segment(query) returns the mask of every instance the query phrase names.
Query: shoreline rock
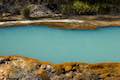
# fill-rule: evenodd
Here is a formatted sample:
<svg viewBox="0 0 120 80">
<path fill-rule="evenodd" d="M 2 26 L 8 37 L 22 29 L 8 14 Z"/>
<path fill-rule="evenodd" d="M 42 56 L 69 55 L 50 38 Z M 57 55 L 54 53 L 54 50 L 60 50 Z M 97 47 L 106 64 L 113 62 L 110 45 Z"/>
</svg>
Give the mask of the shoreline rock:
<svg viewBox="0 0 120 80">
<path fill-rule="evenodd" d="M 1 56 L 0 59 L 0 80 L 32 80 L 120 80 L 120 63 L 104 63 L 94 64 L 80 63 L 76 62 L 68 63 L 58 64 L 54 64 L 46 62 L 42 62 L 35 59 L 25 57 L 21 56 Z"/>
</svg>

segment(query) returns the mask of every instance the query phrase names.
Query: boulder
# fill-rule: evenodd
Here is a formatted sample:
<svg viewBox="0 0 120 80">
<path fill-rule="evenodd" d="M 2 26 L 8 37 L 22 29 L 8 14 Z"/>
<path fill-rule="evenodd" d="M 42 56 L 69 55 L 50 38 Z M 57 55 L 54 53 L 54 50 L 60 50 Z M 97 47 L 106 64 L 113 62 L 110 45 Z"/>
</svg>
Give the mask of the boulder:
<svg viewBox="0 0 120 80">
<path fill-rule="evenodd" d="M 54 13 L 44 5 L 30 5 L 30 11 L 31 9 L 30 17 L 36 18 L 43 17 L 50 17 L 54 16 Z"/>
</svg>

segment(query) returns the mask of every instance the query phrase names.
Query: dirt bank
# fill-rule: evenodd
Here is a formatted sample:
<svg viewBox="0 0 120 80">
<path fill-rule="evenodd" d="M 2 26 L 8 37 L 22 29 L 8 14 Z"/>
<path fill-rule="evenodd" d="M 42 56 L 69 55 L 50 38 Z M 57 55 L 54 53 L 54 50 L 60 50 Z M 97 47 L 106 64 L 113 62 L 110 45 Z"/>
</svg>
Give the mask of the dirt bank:
<svg viewBox="0 0 120 80">
<path fill-rule="evenodd" d="M 54 64 L 46 62 L 42 62 L 35 59 L 28 58 L 19 56 L 1 56 L 0 59 L 0 80 L 120 80 L 120 63 L 106 63 L 92 64 L 80 63 L 76 62 L 72 63 Z"/>
</svg>

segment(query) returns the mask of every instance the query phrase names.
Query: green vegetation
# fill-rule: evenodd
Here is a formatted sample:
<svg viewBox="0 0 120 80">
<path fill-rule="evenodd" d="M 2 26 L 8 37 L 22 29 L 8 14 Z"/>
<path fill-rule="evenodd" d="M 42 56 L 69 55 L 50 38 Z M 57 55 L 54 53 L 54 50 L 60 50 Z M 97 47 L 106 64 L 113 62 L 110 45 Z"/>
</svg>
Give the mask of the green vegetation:
<svg viewBox="0 0 120 80">
<path fill-rule="evenodd" d="M 87 3 L 85 3 L 81 1 L 75 1 L 73 5 L 73 10 L 74 8 L 75 13 L 80 14 L 90 14 L 97 13 L 97 12 L 99 8 L 99 7 L 95 5 L 91 5 L 86 2 Z"/>
<path fill-rule="evenodd" d="M 120 0 L 47 0 L 48 4 L 52 6 L 53 4 L 57 6 L 58 10 L 64 14 L 79 14 L 77 15 L 82 14 L 86 14 L 84 15 L 89 14 L 87 15 L 92 14 L 119 14 L 120 12 Z"/>
<path fill-rule="evenodd" d="M 59 13 L 57 12 L 67 15 L 92 15 L 107 14 L 115 14 L 119 15 L 120 13 L 120 0 L 0 0 L 0 4 L 3 4 L 5 8 L 6 7 L 8 6 L 4 4 L 8 4 L 9 3 L 12 7 L 13 8 L 7 7 L 11 9 L 4 8 L 7 10 L 15 9 L 19 11 L 20 11 L 25 8 L 27 8 L 24 6 L 28 6 L 32 4 L 41 5 L 45 5 L 46 7 L 54 12 L 55 12 Z M 24 11 L 26 12 L 24 13 L 29 13 L 28 9 Z"/>
<path fill-rule="evenodd" d="M 120 5 L 119 7 L 120 1 L 116 0 L 115 1 L 111 0 L 73 0 L 72 3 L 71 5 L 71 3 L 66 5 L 65 3 L 64 6 L 62 5 L 61 13 L 62 12 L 66 14 L 79 14 L 77 15 L 83 14 L 87 15 L 92 14 L 92 15 L 97 14 L 117 14 L 118 13 L 119 15 L 120 11 Z"/>
<path fill-rule="evenodd" d="M 27 7 L 23 9 L 22 14 L 25 18 L 30 18 L 30 9 L 31 8 Z"/>
</svg>

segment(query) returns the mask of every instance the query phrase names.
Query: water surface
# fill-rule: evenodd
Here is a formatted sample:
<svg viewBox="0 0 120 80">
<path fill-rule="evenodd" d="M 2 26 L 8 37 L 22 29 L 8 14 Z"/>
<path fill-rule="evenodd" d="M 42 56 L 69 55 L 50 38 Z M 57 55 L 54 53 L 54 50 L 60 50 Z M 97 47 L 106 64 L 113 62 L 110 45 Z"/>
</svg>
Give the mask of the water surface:
<svg viewBox="0 0 120 80">
<path fill-rule="evenodd" d="M 68 30 L 52 29 L 45 26 L 31 26 L 27 27 L 24 26 L 20 27 L 8 28 L 0 29 L 0 56 L 7 55 L 21 55 L 25 56 L 39 59 L 43 61 L 47 61 L 55 63 L 69 62 L 74 61 L 94 63 L 99 62 L 120 62 L 120 29 L 119 27 L 109 28 L 104 28 L 96 30 Z"/>
</svg>

